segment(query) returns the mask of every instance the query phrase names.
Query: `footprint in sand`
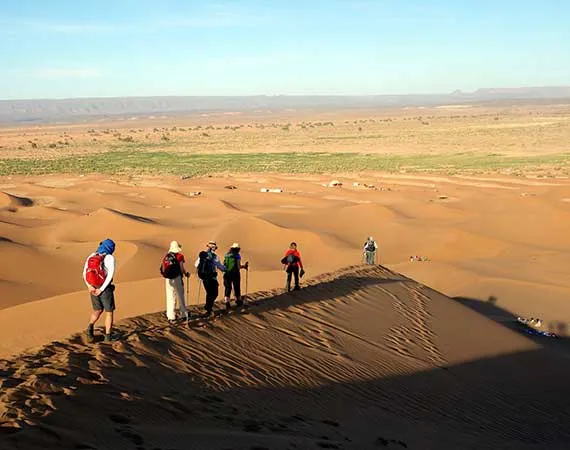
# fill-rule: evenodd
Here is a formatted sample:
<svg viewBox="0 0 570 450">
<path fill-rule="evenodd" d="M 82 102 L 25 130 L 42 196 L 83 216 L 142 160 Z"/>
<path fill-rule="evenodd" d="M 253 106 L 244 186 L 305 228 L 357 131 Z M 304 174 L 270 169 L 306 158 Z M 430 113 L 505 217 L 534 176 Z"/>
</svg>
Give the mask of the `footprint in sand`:
<svg viewBox="0 0 570 450">
<path fill-rule="evenodd" d="M 243 430 L 246 432 L 258 432 L 262 430 L 263 424 L 254 420 L 245 420 L 243 423 Z"/>
<path fill-rule="evenodd" d="M 6 377 L 6 379 L 2 381 L 0 381 L 0 387 L 3 389 L 1 390 L 17 387 L 25 380 L 17 378 L 13 377 Z"/>
<path fill-rule="evenodd" d="M 123 429 L 119 429 L 115 430 L 117 432 L 124 438 L 128 440 L 135 445 L 135 446 L 140 447 L 144 445 L 144 438 L 135 432 L 129 427 L 124 427 Z"/>
<path fill-rule="evenodd" d="M 321 448 L 332 449 L 339 449 L 340 447 L 336 444 L 329 442 L 317 442 L 316 445 Z"/>
<path fill-rule="evenodd" d="M 110 420 L 115 423 L 120 424 L 128 424 L 130 423 L 130 419 L 124 416 L 117 414 L 111 414 L 109 417 Z"/>
<path fill-rule="evenodd" d="M 321 422 L 324 424 L 329 425 L 334 427 L 338 427 L 341 425 L 337 422 L 332 420 L 326 419 Z"/>
</svg>

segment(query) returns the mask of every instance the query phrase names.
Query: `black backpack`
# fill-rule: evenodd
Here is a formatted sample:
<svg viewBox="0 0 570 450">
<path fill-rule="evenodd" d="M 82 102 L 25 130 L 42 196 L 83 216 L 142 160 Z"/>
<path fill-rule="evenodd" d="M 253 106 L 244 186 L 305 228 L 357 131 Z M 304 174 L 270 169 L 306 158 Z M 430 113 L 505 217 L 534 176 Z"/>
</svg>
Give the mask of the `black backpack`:
<svg viewBox="0 0 570 450">
<path fill-rule="evenodd" d="M 375 246 L 375 242 L 373 241 L 368 241 L 366 245 L 366 250 L 370 252 L 372 252 L 376 250 Z"/>
<path fill-rule="evenodd" d="M 284 264 L 290 265 L 295 263 L 299 261 L 299 258 L 295 255 L 292 253 L 286 256 L 287 257 L 282 258 L 281 263 Z"/>
<path fill-rule="evenodd" d="M 163 258 L 162 263 L 160 267 L 160 272 L 164 278 L 170 279 L 174 279 L 181 276 L 180 264 L 176 257 L 175 253 L 168 252 Z"/>
<path fill-rule="evenodd" d="M 215 274 L 215 270 L 213 267 L 213 263 L 210 257 L 207 252 L 203 251 L 199 255 L 199 261 L 197 269 L 197 273 L 199 278 L 203 280 L 212 278 Z"/>
</svg>

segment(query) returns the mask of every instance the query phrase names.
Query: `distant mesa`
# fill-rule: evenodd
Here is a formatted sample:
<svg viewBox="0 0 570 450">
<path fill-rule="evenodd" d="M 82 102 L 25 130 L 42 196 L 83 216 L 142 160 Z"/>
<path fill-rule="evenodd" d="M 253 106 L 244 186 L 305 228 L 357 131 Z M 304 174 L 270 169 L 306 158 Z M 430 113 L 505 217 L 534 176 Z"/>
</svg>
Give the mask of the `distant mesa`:
<svg viewBox="0 0 570 450">
<path fill-rule="evenodd" d="M 570 98 L 570 86 L 547 86 L 537 87 L 480 88 L 472 92 L 464 92 L 458 89 L 448 94 L 361 95 L 319 95 L 291 96 L 287 95 L 269 96 L 192 96 L 100 98 L 0 100 L 0 123 L 32 123 L 71 122 L 113 117 L 117 120 L 133 120 L 139 117 L 165 117 L 194 114 L 207 115 L 215 113 L 234 114 L 245 112 L 266 114 L 314 108 L 340 110 L 360 108 L 407 107 L 422 107 L 439 106 L 467 100 L 474 102 L 489 102 L 505 100 L 519 100 L 536 101 L 542 99 L 563 99 Z"/>
</svg>

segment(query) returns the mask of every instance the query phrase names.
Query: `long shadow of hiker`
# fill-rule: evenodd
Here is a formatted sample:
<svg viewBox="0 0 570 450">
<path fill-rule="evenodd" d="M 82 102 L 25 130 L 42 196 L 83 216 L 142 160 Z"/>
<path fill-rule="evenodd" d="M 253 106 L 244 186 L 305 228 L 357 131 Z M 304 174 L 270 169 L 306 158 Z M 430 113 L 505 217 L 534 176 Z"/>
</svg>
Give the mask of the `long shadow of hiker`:
<svg viewBox="0 0 570 450">
<path fill-rule="evenodd" d="M 570 338 L 568 335 L 568 326 L 563 322 L 550 322 L 544 331 L 548 331 L 557 335 L 557 338 L 551 338 L 544 336 L 530 333 L 528 328 L 519 322 L 514 314 L 502 308 L 497 305 L 498 301 L 496 297 L 490 297 L 486 300 L 479 299 L 468 297 L 457 296 L 452 298 L 454 300 L 488 318 L 512 330 L 525 333 L 528 338 L 546 348 L 558 349 L 570 352 Z"/>
</svg>

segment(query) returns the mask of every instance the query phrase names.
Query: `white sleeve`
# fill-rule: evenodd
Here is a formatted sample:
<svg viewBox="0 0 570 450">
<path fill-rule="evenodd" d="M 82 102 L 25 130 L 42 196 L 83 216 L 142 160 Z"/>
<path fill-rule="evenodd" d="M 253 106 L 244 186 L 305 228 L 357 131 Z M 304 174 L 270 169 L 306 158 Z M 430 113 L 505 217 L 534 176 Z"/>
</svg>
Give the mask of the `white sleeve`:
<svg viewBox="0 0 570 450">
<path fill-rule="evenodd" d="M 115 270 L 115 260 L 114 256 L 110 255 L 106 255 L 104 259 L 104 264 L 106 272 L 106 278 L 103 284 L 99 289 L 100 291 L 104 291 L 106 289 L 113 279 L 114 274 Z"/>
<path fill-rule="evenodd" d="M 198 268 L 199 263 L 200 259 L 201 258 L 197 258 L 194 264 L 195 268 Z"/>
<path fill-rule="evenodd" d="M 375 250 L 376 249 L 378 249 L 378 245 L 376 241 L 374 241 Z"/>
<path fill-rule="evenodd" d="M 89 289 L 93 288 L 87 283 L 86 278 L 86 274 L 88 262 L 89 257 L 87 258 L 86 258 L 83 270 L 83 279 L 88 289 Z"/>
</svg>

